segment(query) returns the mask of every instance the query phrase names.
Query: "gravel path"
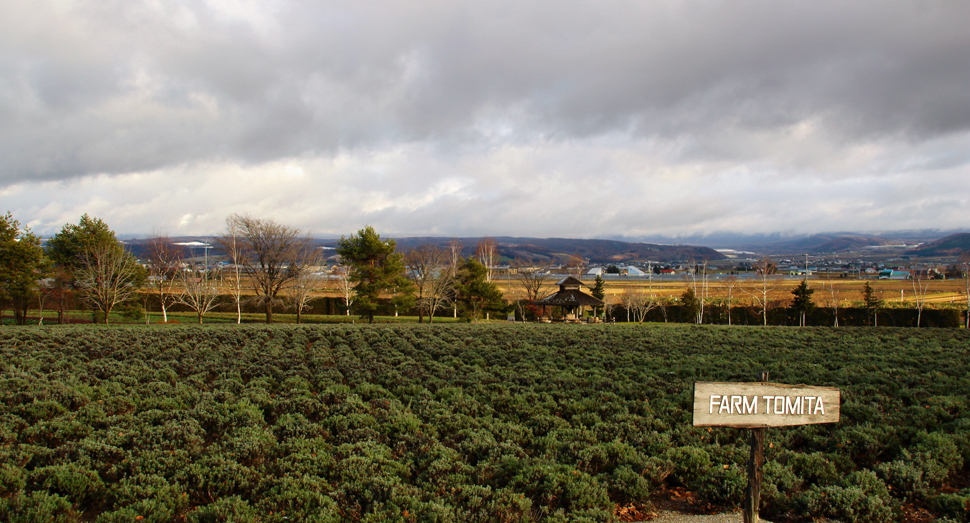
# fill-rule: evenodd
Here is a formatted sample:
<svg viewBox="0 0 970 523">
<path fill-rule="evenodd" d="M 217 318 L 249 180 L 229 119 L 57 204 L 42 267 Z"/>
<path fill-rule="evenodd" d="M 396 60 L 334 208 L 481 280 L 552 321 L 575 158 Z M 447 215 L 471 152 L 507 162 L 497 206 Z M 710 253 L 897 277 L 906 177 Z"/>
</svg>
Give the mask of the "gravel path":
<svg viewBox="0 0 970 523">
<path fill-rule="evenodd" d="M 688 514 L 664 510 L 659 512 L 659 517 L 651 520 L 651 523 L 743 523 L 743 516 L 741 511 L 720 513 L 721 514 L 706 515 Z M 819 519 L 816 523 L 837 523 L 839 522 L 827 519 Z M 770 523 L 767 519 L 759 518 L 760 522 Z"/>
<path fill-rule="evenodd" d="M 661 511 L 658 518 L 651 520 L 652 523 L 742 523 L 743 517 L 741 512 L 727 512 L 719 514 L 707 515 L 686 514 L 669 511 Z M 770 523 L 762 519 L 759 521 L 764 521 Z"/>
</svg>

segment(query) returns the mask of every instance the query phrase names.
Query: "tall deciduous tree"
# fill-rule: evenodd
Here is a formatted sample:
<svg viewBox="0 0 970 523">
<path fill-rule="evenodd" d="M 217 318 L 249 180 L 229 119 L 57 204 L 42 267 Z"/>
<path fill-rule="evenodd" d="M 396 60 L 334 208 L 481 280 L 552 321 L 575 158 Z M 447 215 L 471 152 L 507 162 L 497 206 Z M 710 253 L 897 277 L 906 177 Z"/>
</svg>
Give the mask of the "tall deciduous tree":
<svg viewBox="0 0 970 523">
<path fill-rule="evenodd" d="M 267 323 L 271 323 L 274 309 L 282 304 L 282 293 L 287 286 L 293 283 L 310 264 L 314 251 L 311 238 L 299 229 L 283 225 L 271 220 L 256 219 L 246 215 L 232 215 L 229 221 L 237 224 L 239 237 L 237 239 L 238 257 L 237 262 L 243 265 L 253 287 L 255 302 L 264 309 Z"/>
<path fill-rule="evenodd" d="M 477 243 L 476 252 L 476 257 L 486 269 L 486 282 L 492 282 L 493 270 L 499 258 L 497 248 L 497 244 L 494 238 L 485 237 Z"/>
<path fill-rule="evenodd" d="M 351 315 L 351 308 L 354 302 L 353 283 L 350 279 L 351 271 L 350 267 L 345 265 L 341 265 L 339 266 L 335 266 L 332 272 L 334 278 L 336 279 L 339 290 L 344 299 L 346 311 L 346 315 Z"/>
<path fill-rule="evenodd" d="M 513 264 L 516 273 L 515 277 L 525 291 L 527 301 L 533 303 L 545 294 L 544 290 L 549 284 L 548 271 L 548 267 L 532 260 L 515 260 Z"/>
<path fill-rule="evenodd" d="M 452 238 L 448 244 L 450 259 L 449 268 L 449 272 L 452 279 L 456 278 L 459 269 L 463 261 L 462 254 L 464 246 L 459 238 Z M 458 301 L 452 300 L 453 310 L 453 316 L 457 318 L 458 309 L 457 302 Z"/>
<path fill-rule="evenodd" d="M 110 228 L 103 220 L 84 214 L 77 225 L 69 224 L 64 225 L 60 231 L 48 240 L 46 245 L 47 255 L 52 262 L 62 267 L 71 275 L 82 263 L 82 256 L 87 249 L 99 244 L 111 244 L 120 246 L 114 232 Z"/>
<path fill-rule="evenodd" d="M 408 252 L 404 258 L 408 271 L 409 276 L 414 283 L 416 291 L 417 306 L 419 314 L 419 323 L 423 323 L 423 316 L 427 313 L 431 322 L 436 310 L 444 305 L 448 301 L 451 288 L 451 277 L 448 268 L 449 252 L 435 245 L 425 244 L 417 247 Z"/>
<path fill-rule="evenodd" d="M 480 262 L 474 258 L 468 258 L 463 263 L 458 272 L 455 284 L 456 300 L 464 305 L 471 321 L 478 321 L 483 310 L 498 308 L 502 306 L 502 294 L 497 285 L 487 280 L 487 268 Z"/>
<path fill-rule="evenodd" d="M 694 312 L 694 320 L 698 325 L 703 323 L 705 305 L 707 301 L 709 292 L 709 277 L 707 267 L 709 262 L 705 260 L 699 263 L 692 262 L 690 271 L 688 274 L 688 281 L 698 306 Z"/>
<path fill-rule="evenodd" d="M 306 258 L 302 269 L 297 277 L 288 288 L 286 293 L 290 300 L 291 304 L 295 309 L 297 317 L 297 324 L 302 323 L 302 313 L 309 309 L 309 304 L 310 300 L 313 296 L 313 291 L 317 281 L 317 277 L 310 268 L 319 266 L 322 262 L 322 258 L 317 249 L 311 249 Z"/>
<path fill-rule="evenodd" d="M 579 279 L 585 272 L 587 264 L 586 260 L 578 254 L 572 254 L 569 259 L 567 270 L 569 274 L 574 276 Z"/>
<path fill-rule="evenodd" d="M 202 324 L 204 315 L 213 310 L 217 303 L 221 278 L 221 273 L 213 273 L 203 269 L 200 273 L 180 271 L 176 277 L 182 288 L 182 292 L 177 295 L 177 301 L 187 306 L 197 314 L 198 323 Z"/>
<path fill-rule="evenodd" d="M 0 298 L 9 299 L 13 306 L 17 323 L 21 325 L 26 324 L 29 305 L 38 294 L 38 281 L 46 276 L 49 268 L 39 238 L 27 228 L 22 228 L 9 211 L 6 215 L 0 217 Z"/>
<path fill-rule="evenodd" d="M 831 300 L 832 307 L 834 320 L 833 325 L 835 327 L 839 327 L 838 310 L 838 299 L 837 292 L 835 288 L 834 283 L 830 282 L 829 284 Z M 824 290 L 824 282 L 823 284 L 823 292 Z"/>
<path fill-rule="evenodd" d="M 64 276 L 63 282 L 70 282 L 83 301 L 104 314 L 103 321 L 107 323 L 109 313 L 114 306 L 134 296 L 139 290 L 146 277 L 146 272 L 118 241 L 114 233 L 103 220 L 84 214 L 77 225 L 67 224 L 47 242 L 47 256 L 59 266 Z"/>
<path fill-rule="evenodd" d="M 237 324 L 241 323 L 241 312 L 242 290 L 240 270 L 241 264 L 241 254 L 242 238 L 240 219 L 239 215 L 234 214 L 226 218 L 226 230 L 224 234 L 216 237 L 216 241 L 222 248 L 233 262 L 229 272 L 223 279 L 223 283 L 228 290 L 235 303 L 237 315 Z"/>
<path fill-rule="evenodd" d="M 924 269 L 919 269 L 914 267 L 911 273 L 911 281 L 914 294 L 914 298 L 917 309 L 917 321 L 916 328 L 920 327 L 921 321 L 921 315 L 926 303 L 926 298 L 929 287 L 930 279 L 929 271 Z"/>
<path fill-rule="evenodd" d="M 760 288 L 753 292 L 741 287 L 744 291 L 752 297 L 761 309 L 763 318 L 763 325 L 767 327 L 767 311 L 770 305 L 769 296 L 776 285 L 774 282 L 774 277 L 777 271 L 777 264 L 769 257 L 765 257 L 755 263 L 754 267 L 758 276 Z"/>
<path fill-rule="evenodd" d="M 966 302 L 966 311 L 965 326 L 970 329 L 970 252 L 964 252 L 960 255 L 959 264 Z"/>
<path fill-rule="evenodd" d="M 148 264 L 148 286 L 159 300 L 164 322 L 168 322 L 167 313 L 167 308 L 172 304 L 179 301 L 179 289 L 177 279 L 178 273 L 182 270 L 181 265 L 184 254 L 182 247 L 174 244 L 168 236 L 153 234 L 149 239 L 145 253 L 145 257 Z"/>
<path fill-rule="evenodd" d="M 632 319 L 638 323 L 643 323 L 651 310 L 657 308 L 658 304 L 656 297 L 651 288 L 647 289 L 637 285 L 627 287 L 621 296 L 622 303 L 627 310 L 627 318 L 629 322 L 632 314 Z"/>
<path fill-rule="evenodd" d="M 407 294 L 411 292 L 411 285 L 405 274 L 405 266 L 402 255 L 396 252 L 396 242 L 391 239 L 385 240 L 370 226 L 366 226 L 356 234 L 346 238 L 341 237 L 336 251 L 342 261 L 351 267 L 350 281 L 354 284 L 355 301 L 357 308 L 365 314 L 372 323 L 382 295 Z"/>
<path fill-rule="evenodd" d="M 83 300 L 95 309 L 100 311 L 103 315 L 102 321 L 107 325 L 109 316 L 114 306 L 126 301 L 137 294 L 147 275 L 146 271 L 138 264 L 137 260 L 118 243 L 103 242 L 87 246 L 81 256 L 80 263 L 75 272 L 76 285 Z"/>
</svg>

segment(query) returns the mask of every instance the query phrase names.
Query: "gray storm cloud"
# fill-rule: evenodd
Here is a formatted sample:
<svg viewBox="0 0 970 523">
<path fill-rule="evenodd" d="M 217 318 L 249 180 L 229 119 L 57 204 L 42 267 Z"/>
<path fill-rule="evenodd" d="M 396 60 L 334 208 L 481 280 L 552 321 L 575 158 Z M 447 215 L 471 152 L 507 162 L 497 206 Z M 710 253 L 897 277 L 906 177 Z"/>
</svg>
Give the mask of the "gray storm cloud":
<svg viewBox="0 0 970 523">
<path fill-rule="evenodd" d="M 179 171 L 205 176 L 205 165 L 234 165 L 243 171 L 290 160 L 316 165 L 347 155 L 364 158 L 357 166 L 305 171 L 310 178 L 324 179 L 360 205 L 336 213 L 408 224 L 414 232 L 434 230 L 443 212 L 478 202 L 497 213 L 493 221 L 508 230 L 523 217 L 529 196 L 501 179 L 509 169 L 523 169 L 516 178 L 544 178 L 548 185 L 577 183 L 590 177 L 618 179 L 619 190 L 664 184 L 672 194 L 692 193 L 703 183 L 738 184 L 724 173 L 753 172 L 761 183 L 737 198 L 754 198 L 772 180 L 872 181 L 909 171 L 944 173 L 944 184 L 966 173 L 970 110 L 970 4 L 961 2 L 829 1 L 802 3 L 743 1 L 701 3 L 624 1 L 452 2 L 321 2 L 228 0 L 157 2 L 131 0 L 69 1 L 40 0 L 0 5 L 0 185 L 6 186 L 5 207 L 24 184 L 73 183 L 91 177 Z M 721 222 L 742 228 L 752 218 L 712 196 L 708 209 L 720 209 Z M 601 217 L 584 221 L 610 228 L 634 215 L 636 204 L 619 202 L 616 223 Z M 398 163 L 374 165 L 366 157 L 405 150 Z M 106 182 L 104 200 L 124 198 L 121 187 Z M 38 197 L 20 207 L 38 212 L 51 208 Z M 579 190 L 561 194 L 581 211 Z M 536 156 L 530 161 L 510 160 L 509 150 Z M 864 192 L 875 205 L 888 205 L 881 195 Z M 236 200 L 222 203 L 222 210 L 244 205 Z M 711 224 L 698 218 L 684 230 Z"/>
</svg>

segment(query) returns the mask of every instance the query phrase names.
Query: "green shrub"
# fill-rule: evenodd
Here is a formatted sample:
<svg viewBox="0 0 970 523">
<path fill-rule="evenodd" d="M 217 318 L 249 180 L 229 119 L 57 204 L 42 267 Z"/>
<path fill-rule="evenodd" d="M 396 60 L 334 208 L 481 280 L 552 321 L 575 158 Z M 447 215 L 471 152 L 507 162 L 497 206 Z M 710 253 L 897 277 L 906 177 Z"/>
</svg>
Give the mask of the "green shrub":
<svg viewBox="0 0 970 523">
<path fill-rule="evenodd" d="M 801 507 L 803 515 L 814 518 L 828 517 L 851 523 L 882 523 L 893 520 L 893 512 L 884 499 L 877 496 L 867 494 L 861 487 L 843 487 L 834 485 L 822 487 L 814 485 L 800 495 L 796 499 L 797 504 Z"/>
<path fill-rule="evenodd" d="M 19 492 L 11 497 L 0 498 L 0 521 L 7 523 L 34 523 L 38 522 L 61 523 L 73 523 L 81 521 L 81 515 L 76 512 L 69 500 L 59 495 L 42 491 L 28 492 Z"/>
<path fill-rule="evenodd" d="M 73 464 L 64 464 L 37 468 L 30 473 L 28 484 L 30 490 L 41 490 L 61 495 L 76 505 L 95 505 L 104 501 L 106 488 L 103 482 L 97 473 L 77 466 Z"/>
<path fill-rule="evenodd" d="M 965 490 L 960 493 L 945 493 L 934 496 L 929 500 L 929 505 L 937 515 L 955 522 L 966 523 L 970 520 L 970 490 Z"/>
<path fill-rule="evenodd" d="M 673 468 L 672 478 L 682 485 L 693 488 L 698 482 L 702 484 L 707 479 L 712 463 L 708 451 L 700 447 L 689 446 L 672 448 L 666 452 L 664 458 L 672 464 Z"/>
</svg>

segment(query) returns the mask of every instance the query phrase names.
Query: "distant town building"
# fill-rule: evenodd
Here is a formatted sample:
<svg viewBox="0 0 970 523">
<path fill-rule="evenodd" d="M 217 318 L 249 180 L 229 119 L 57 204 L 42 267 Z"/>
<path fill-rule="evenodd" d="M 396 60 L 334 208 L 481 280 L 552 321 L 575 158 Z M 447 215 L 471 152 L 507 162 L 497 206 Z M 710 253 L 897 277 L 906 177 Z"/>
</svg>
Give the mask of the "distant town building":
<svg viewBox="0 0 970 523">
<path fill-rule="evenodd" d="M 885 269 L 879 272 L 879 279 L 901 280 L 905 280 L 910 278 L 910 272 L 902 270 Z"/>
</svg>

